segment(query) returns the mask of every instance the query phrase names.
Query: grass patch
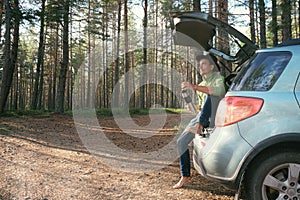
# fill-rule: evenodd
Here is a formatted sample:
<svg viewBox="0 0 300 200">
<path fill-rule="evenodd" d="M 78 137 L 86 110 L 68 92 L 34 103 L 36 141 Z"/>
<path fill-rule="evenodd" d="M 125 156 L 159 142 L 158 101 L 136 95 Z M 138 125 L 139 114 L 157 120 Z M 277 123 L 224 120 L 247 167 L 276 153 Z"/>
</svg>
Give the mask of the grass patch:
<svg viewBox="0 0 300 200">
<path fill-rule="evenodd" d="M 149 109 L 140 109 L 134 108 L 127 110 L 128 109 L 117 108 L 119 109 L 102 108 L 103 109 L 98 109 L 96 110 L 96 114 L 98 117 L 101 116 L 112 116 L 116 115 L 121 116 L 125 116 L 129 114 L 130 115 L 148 115 L 149 113 Z"/>
<path fill-rule="evenodd" d="M 129 109 L 129 114 L 132 115 L 140 115 L 157 114 L 161 114 L 165 113 L 176 114 L 182 113 L 182 109 L 166 108 L 162 108 L 148 109 L 133 108 Z M 117 109 L 119 110 L 114 110 L 114 114 L 120 115 L 127 114 L 128 114 L 128 110 L 127 110 Z"/>
<path fill-rule="evenodd" d="M 188 113 L 188 111 L 184 109 L 176 108 L 164 108 L 146 109 L 134 108 L 128 109 L 130 110 L 120 108 L 112 110 L 111 108 L 103 108 L 99 109 L 95 109 L 97 110 L 92 109 L 80 110 L 76 111 L 69 110 L 64 112 L 63 114 L 72 116 L 74 111 L 75 113 L 85 116 L 89 116 L 92 113 L 96 112 L 96 116 L 111 116 L 118 115 L 120 116 L 125 115 L 123 116 L 128 115 L 128 111 L 130 115 L 130 116 L 134 115 L 138 115 L 159 114 L 167 113 L 172 114 L 177 114 Z M 1 114 L 0 113 L 0 117 L 20 117 L 29 116 L 48 117 L 53 112 L 42 110 L 21 110 L 17 111 L 7 111 Z"/>
<path fill-rule="evenodd" d="M 6 128 L 2 127 L 0 127 L 0 132 L 3 133 L 7 134 L 12 133 L 14 132 Z"/>
<path fill-rule="evenodd" d="M 113 109 L 109 108 L 100 108 L 102 109 L 98 109 L 94 110 L 92 109 L 73 111 L 74 112 L 77 114 L 84 116 L 88 116 L 93 113 L 95 112 L 97 117 L 109 117 L 117 115 L 118 116 L 127 116 L 129 112 L 129 116 L 138 115 L 159 114 L 167 113 L 174 114 L 178 114 L 186 112 L 186 111 L 182 109 L 168 108 L 147 109 L 134 108 L 128 109 L 117 108 Z M 72 114 L 72 111 L 68 111 L 69 114 Z"/>
<path fill-rule="evenodd" d="M 7 111 L 1 114 L 0 113 L 0 117 L 15 117 L 32 116 L 49 116 L 50 114 L 50 112 L 42 110 L 19 110 L 17 111 Z"/>
</svg>

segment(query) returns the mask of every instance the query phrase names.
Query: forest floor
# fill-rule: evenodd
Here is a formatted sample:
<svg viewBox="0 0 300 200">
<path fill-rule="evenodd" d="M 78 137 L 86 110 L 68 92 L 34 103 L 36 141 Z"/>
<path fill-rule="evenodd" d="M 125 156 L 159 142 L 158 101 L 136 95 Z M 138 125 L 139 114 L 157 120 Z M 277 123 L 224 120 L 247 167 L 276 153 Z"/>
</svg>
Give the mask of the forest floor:
<svg viewBox="0 0 300 200">
<path fill-rule="evenodd" d="M 158 170 L 152 171 L 133 173 L 112 168 L 94 155 L 86 148 L 78 134 L 73 117 L 69 115 L 50 114 L 46 116 L 26 117 L 0 117 L 0 166 L 1 170 L 0 181 L 0 199 L 49 200 L 72 199 L 76 200 L 121 199 L 212 199 L 225 200 L 234 199 L 234 194 L 221 186 L 202 177 L 192 168 L 193 179 L 180 189 L 172 189 L 173 185 L 179 180 L 179 164 L 178 159 Z M 164 145 L 164 141 L 169 141 L 174 135 L 174 128 L 178 125 L 180 118 L 178 114 L 168 114 L 167 122 L 164 128 L 164 134 L 138 141 L 131 141 L 115 122 L 113 117 L 102 117 L 98 118 L 99 123 L 105 127 L 104 132 L 113 143 L 118 146 L 134 152 L 143 151 L 145 147 L 150 151 L 156 148 L 159 144 Z M 148 124 L 149 118 L 144 115 L 136 115 L 132 117 L 137 124 Z M 137 144 L 142 142 L 143 145 Z"/>
</svg>

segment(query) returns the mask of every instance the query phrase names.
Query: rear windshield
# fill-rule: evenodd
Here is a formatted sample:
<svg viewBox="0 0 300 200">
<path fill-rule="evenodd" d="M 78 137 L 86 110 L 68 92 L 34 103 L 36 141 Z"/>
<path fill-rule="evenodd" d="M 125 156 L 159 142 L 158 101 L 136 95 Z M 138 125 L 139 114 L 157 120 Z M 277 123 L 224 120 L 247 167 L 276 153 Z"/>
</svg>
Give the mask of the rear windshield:
<svg viewBox="0 0 300 200">
<path fill-rule="evenodd" d="M 241 70 L 238 74 L 230 88 L 230 90 L 237 91 L 265 91 L 270 90 L 275 83 L 276 82 L 288 63 L 292 55 L 290 52 L 266 52 L 264 53 L 259 53 L 254 56 L 254 58 L 244 63 Z"/>
</svg>

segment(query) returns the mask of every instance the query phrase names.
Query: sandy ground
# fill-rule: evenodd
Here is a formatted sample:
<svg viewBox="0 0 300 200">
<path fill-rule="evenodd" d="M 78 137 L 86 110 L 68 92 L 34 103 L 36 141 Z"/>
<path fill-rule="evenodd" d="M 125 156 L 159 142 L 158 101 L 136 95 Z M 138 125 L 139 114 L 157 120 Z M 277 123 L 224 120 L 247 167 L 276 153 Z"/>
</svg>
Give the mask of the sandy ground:
<svg viewBox="0 0 300 200">
<path fill-rule="evenodd" d="M 75 127 L 73 117 L 68 115 L 59 115 L 53 114 L 48 116 L 11 118 L 5 117 L 0 118 L 0 166 L 1 170 L 0 189 L 0 199 L 48 200 L 73 199 L 77 200 L 118 199 L 210 199 L 226 200 L 234 199 L 234 194 L 230 191 L 217 184 L 207 180 L 199 175 L 192 168 L 193 179 L 182 189 L 172 189 L 173 185 L 179 180 L 179 164 L 177 160 L 157 170 L 135 173 L 125 172 L 111 167 L 90 153 L 81 140 Z M 167 121 L 159 133 L 149 138 L 135 138 L 128 136 L 127 132 L 143 132 L 143 130 L 129 129 L 124 133 L 116 123 L 113 117 L 102 117 L 97 120 L 102 127 L 107 138 L 119 147 L 135 153 L 140 152 L 151 152 L 161 148 L 174 138 L 180 119 L 179 114 L 168 114 Z M 141 126 L 146 126 L 149 122 L 147 115 L 136 115 L 132 119 Z M 154 131 L 147 128 L 148 132 Z"/>
</svg>

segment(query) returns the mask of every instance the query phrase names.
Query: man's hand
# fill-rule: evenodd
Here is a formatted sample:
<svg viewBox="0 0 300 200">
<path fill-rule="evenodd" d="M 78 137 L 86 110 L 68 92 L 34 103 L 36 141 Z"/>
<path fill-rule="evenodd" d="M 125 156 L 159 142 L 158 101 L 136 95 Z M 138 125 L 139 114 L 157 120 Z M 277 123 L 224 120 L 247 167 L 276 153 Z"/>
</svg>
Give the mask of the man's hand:
<svg viewBox="0 0 300 200">
<path fill-rule="evenodd" d="M 181 86 L 182 90 L 194 90 L 193 86 L 194 85 L 188 82 L 182 82 Z"/>
<path fill-rule="evenodd" d="M 190 132 L 198 135 L 202 134 L 203 127 L 200 123 L 196 123 L 196 125 L 187 129 L 185 132 Z"/>
</svg>

